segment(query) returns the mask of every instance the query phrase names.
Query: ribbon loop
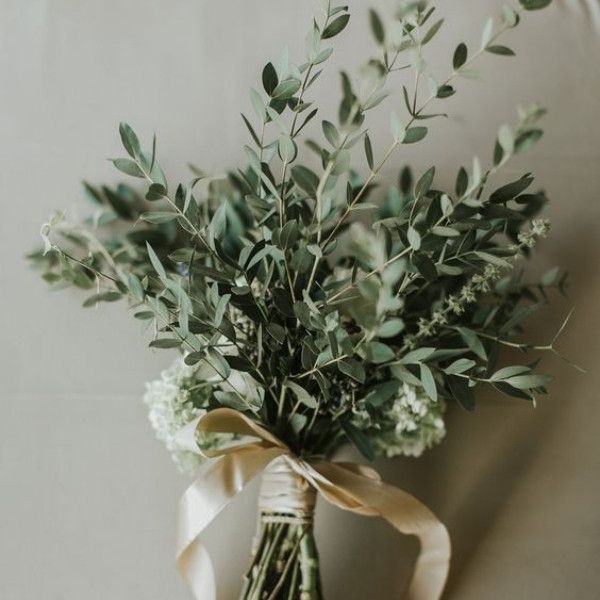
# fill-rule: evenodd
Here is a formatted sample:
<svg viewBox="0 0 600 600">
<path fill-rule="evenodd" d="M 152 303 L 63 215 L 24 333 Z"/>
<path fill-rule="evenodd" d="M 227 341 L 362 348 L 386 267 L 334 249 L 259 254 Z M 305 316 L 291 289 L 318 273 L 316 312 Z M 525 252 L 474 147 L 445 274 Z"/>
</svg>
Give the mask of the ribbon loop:
<svg viewBox="0 0 600 600">
<path fill-rule="evenodd" d="M 208 413 L 193 423 L 194 431 L 226 432 L 254 438 L 256 440 L 208 453 L 198 452 L 214 459 L 201 467 L 194 482 L 185 493 L 181 501 L 178 526 L 177 547 L 177 566 L 198 600 L 216 600 L 216 588 L 210 556 L 201 544 L 200 537 L 206 526 L 217 518 L 222 509 L 256 476 L 266 471 L 261 498 L 261 508 L 306 511 L 307 515 L 312 512 L 317 491 L 329 502 L 344 510 L 367 516 L 384 517 L 399 533 L 417 535 L 421 544 L 421 550 L 407 596 L 411 600 L 438 600 L 441 596 L 448 573 L 450 556 L 450 540 L 446 528 L 427 507 L 407 492 L 383 482 L 376 471 L 363 465 L 322 461 L 307 462 L 294 456 L 286 445 L 265 429 L 244 415 L 232 409 L 220 408 Z"/>
</svg>

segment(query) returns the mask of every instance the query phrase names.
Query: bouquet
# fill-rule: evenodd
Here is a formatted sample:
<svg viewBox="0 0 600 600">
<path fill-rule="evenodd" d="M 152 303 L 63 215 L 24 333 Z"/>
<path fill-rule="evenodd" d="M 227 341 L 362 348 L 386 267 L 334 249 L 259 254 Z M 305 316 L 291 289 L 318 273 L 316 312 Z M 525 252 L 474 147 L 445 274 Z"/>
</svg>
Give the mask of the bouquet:
<svg viewBox="0 0 600 600">
<path fill-rule="evenodd" d="M 514 155 L 525 152 L 543 136 L 538 122 L 545 112 L 539 105 L 519 109 L 517 123 L 499 127 L 488 164 L 477 159 L 459 169 L 451 189 L 437 183 L 435 165 L 416 173 L 404 165 L 397 183 L 381 194 L 377 186 L 382 168 L 425 138 L 461 78 L 475 78 L 474 62 L 484 51 L 505 59 L 515 53 L 498 41 L 504 32 L 519 25 L 524 13 L 548 6 L 551 0 L 520 0 L 518 7 L 504 6 L 498 27 L 490 18 L 475 49 L 460 42 L 453 51 L 448 75 L 434 75 L 425 59 L 427 46 L 444 25 L 426 1 L 403 2 L 388 19 L 371 9 L 368 16 L 378 51 L 355 76 L 342 71 L 338 116 L 319 121 L 310 91 L 319 83 L 332 50 L 331 42 L 349 23 L 348 7 L 325 2 L 306 35 L 306 54 L 297 65 L 286 52 L 262 69 L 262 89 L 249 91 L 253 116 L 241 115 L 249 136 L 245 165 L 218 179 L 193 166 L 191 180 L 177 185 L 168 182 L 159 161 L 156 138 L 146 150 L 132 128 L 123 122 L 119 129 L 126 156 L 113 161 L 117 170 L 139 180 L 139 186 L 84 186 L 96 209 L 92 217 L 77 224 L 58 212 L 41 229 L 45 249 L 31 255 L 50 284 L 90 290 L 84 307 L 124 299 L 152 338 L 150 348 L 179 350 L 179 357 L 146 391 L 151 423 L 181 469 L 199 473 L 182 500 L 178 550 L 178 566 L 199 599 L 213 599 L 216 595 L 210 560 L 201 543 L 201 532 L 250 479 L 262 474 L 257 535 L 240 597 L 247 600 L 320 600 L 323 596 L 312 520 L 317 492 L 344 510 L 387 519 L 398 531 L 419 536 L 422 548 L 409 593 L 414 598 L 438 598 L 444 588 L 450 553 L 448 534 L 436 517 L 414 497 L 383 482 L 369 466 L 330 462 L 339 447 L 352 443 L 368 462 L 378 455 L 417 457 L 443 439 L 445 404 L 455 402 L 468 411 L 475 409 L 475 391 L 485 386 L 530 402 L 545 391 L 552 377 L 539 372 L 536 361 L 501 366 L 502 348 L 556 353 L 555 343 L 567 319 L 550 342 L 538 345 L 522 340 L 524 323 L 555 291 L 564 292 L 567 277 L 556 267 L 534 282 L 525 278 L 523 262 L 549 230 L 549 222 L 536 216 L 548 201 L 543 191 L 533 189 L 530 172 L 491 190 L 493 180 Z M 368 128 L 368 113 L 386 100 L 395 74 L 402 78 L 401 99 L 390 112 L 390 140 L 386 152 L 376 153 Z"/>
</svg>

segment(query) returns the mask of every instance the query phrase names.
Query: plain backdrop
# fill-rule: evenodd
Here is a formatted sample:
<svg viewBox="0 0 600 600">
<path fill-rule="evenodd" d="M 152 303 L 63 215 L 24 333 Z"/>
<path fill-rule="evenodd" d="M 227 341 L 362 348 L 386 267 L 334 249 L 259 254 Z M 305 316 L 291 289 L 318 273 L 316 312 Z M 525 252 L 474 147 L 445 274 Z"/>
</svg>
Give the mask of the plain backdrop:
<svg viewBox="0 0 600 600">
<path fill-rule="evenodd" d="M 171 180 L 188 177 L 188 161 L 216 174 L 241 163 L 247 136 L 238 113 L 250 110 L 247 88 L 258 83 L 262 66 L 287 44 L 298 62 L 312 11 L 310 3 L 291 0 L 245 0 L 241 1 L 168 0 L 0 0 L 0 597 L 4 600 L 184 600 L 190 597 L 173 568 L 176 503 L 186 485 L 148 425 L 141 397 L 143 385 L 169 363 L 171 355 L 150 350 L 122 304 L 84 311 L 77 292 L 51 293 L 22 257 L 38 243 L 39 226 L 56 207 L 83 216 L 88 208 L 81 196 L 80 179 L 113 183 L 119 178 L 105 158 L 120 154 L 117 123 L 127 119 L 147 142 L 156 130 L 162 159 Z M 455 548 L 447 599 L 592 600 L 600 596 L 600 407 L 599 338 L 600 272 L 600 40 L 597 2 L 556 1 L 551 9 L 530 16 L 504 39 L 518 52 L 517 60 L 487 55 L 480 62 L 482 81 L 460 81 L 458 94 L 442 106 L 451 116 L 432 124 L 432 133 L 424 142 L 396 155 L 385 170 L 384 181 L 393 181 L 403 163 L 410 162 L 419 172 L 436 163 L 439 183 L 450 183 L 460 164 L 469 164 L 474 153 L 487 162 L 498 125 L 515 122 L 515 106 L 537 100 L 549 108 L 544 139 L 531 153 L 511 163 L 504 178 L 532 170 L 553 201 L 547 212 L 553 223 L 552 234 L 530 266 L 535 273 L 558 264 L 571 270 L 570 301 L 560 299 L 535 319 L 530 336 L 545 343 L 573 304 L 576 312 L 560 343 L 561 351 L 589 370 L 585 376 L 548 357 L 544 363 L 559 379 L 539 405 L 482 395 L 475 414 L 449 410 L 447 440 L 420 460 L 380 461 L 376 466 L 386 478 L 419 496 L 448 524 Z M 317 518 L 326 593 L 331 600 L 397 599 L 409 576 L 417 545 L 412 539 L 402 539 L 381 522 L 346 514 L 320 503 Z M 209 532 L 223 600 L 235 599 L 254 527 L 254 485 Z M 452 49 L 460 40 L 476 46 L 488 14 L 497 14 L 500 3 L 493 0 L 449 0 L 440 3 L 447 23 L 429 49 L 427 58 L 440 79 L 448 72 Z M 324 118 L 334 116 L 339 86 L 338 67 L 353 69 L 374 51 L 367 24 L 367 2 L 351 1 L 352 23 L 336 43 L 336 52 L 317 89 Z M 377 152 L 389 144 L 388 111 L 401 108 L 401 75 L 392 82 L 395 92 L 368 121 Z"/>
</svg>

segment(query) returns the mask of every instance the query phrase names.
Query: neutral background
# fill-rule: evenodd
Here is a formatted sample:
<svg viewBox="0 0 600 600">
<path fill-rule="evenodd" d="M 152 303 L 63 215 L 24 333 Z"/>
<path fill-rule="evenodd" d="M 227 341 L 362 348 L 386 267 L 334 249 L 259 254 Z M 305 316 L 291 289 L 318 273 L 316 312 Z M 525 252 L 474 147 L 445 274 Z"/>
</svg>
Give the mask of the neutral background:
<svg viewBox="0 0 600 600">
<path fill-rule="evenodd" d="M 39 226 L 56 206 L 85 215 L 78 180 L 117 181 L 105 158 L 120 153 L 116 123 L 126 119 L 149 140 L 153 130 L 159 135 L 161 156 L 171 179 L 184 178 L 189 160 L 214 173 L 241 162 L 246 135 L 238 114 L 249 109 L 247 88 L 256 82 L 266 58 L 276 58 L 286 42 L 298 60 L 311 12 L 309 3 L 290 0 L 209 1 L 205 0 L 103 0 L 0 0 L 0 356 L 0 598 L 8 600 L 183 600 L 190 597 L 173 569 L 173 536 L 177 500 L 186 485 L 151 432 L 141 400 L 142 386 L 170 361 L 169 355 L 149 352 L 122 305 L 84 311 L 77 293 L 51 294 L 22 258 L 38 241 Z M 480 61 L 484 81 L 462 83 L 456 97 L 444 104 L 450 115 L 425 142 L 398 156 L 385 175 L 390 181 L 406 159 L 420 171 L 436 163 L 442 184 L 477 152 L 486 162 L 498 125 L 514 121 L 516 104 L 539 100 L 550 109 L 543 141 L 530 155 L 512 164 L 506 177 L 532 169 L 553 200 L 548 212 L 555 229 L 531 267 L 535 272 L 559 263 L 572 271 L 571 301 L 559 300 L 537 319 L 531 335 L 542 343 L 550 338 L 559 320 L 575 305 L 575 317 L 560 344 L 562 351 L 590 371 L 583 376 L 551 359 L 544 363 L 559 375 L 550 395 L 535 408 L 519 401 L 482 397 L 475 415 L 450 410 L 446 442 L 420 460 L 381 461 L 377 466 L 385 477 L 418 495 L 448 523 L 455 546 L 447 599 L 591 600 L 600 597 L 600 409 L 599 334 L 600 272 L 600 40 L 597 2 L 563 2 L 530 17 L 505 39 L 518 52 L 518 60 L 487 56 Z M 320 504 L 318 522 L 326 591 L 332 600 L 396 599 L 407 582 L 417 544 L 401 539 L 382 523 L 349 515 Z M 254 488 L 236 502 L 210 534 L 224 600 L 234 598 L 254 525 Z M 486 16 L 497 12 L 496 0 L 448 0 L 442 9 L 448 21 L 430 51 L 430 62 L 441 79 L 448 71 L 450 49 L 462 40 L 476 45 Z M 333 114 L 339 86 L 334 66 L 355 67 L 373 48 L 367 32 L 367 2 L 351 1 L 354 20 L 338 43 L 335 59 L 319 87 L 324 103 L 323 118 Z M 370 123 L 379 150 L 388 143 L 386 111 L 401 101 L 396 93 Z"/>
</svg>

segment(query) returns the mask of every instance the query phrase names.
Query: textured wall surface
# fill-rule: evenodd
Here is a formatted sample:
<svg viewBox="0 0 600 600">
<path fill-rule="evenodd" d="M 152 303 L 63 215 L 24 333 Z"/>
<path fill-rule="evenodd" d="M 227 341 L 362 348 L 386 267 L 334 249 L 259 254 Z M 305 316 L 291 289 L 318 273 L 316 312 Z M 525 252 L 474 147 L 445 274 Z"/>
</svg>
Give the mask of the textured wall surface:
<svg viewBox="0 0 600 600">
<path fill-rule="evenodd" d="M 78 180 L 114 181 L 118 178 L 105 158 L 120 153 L 116 124 L 126 119 L 140 132 L 157 132 L 164 164 L 171 179 L 185 176 L 190 161 L 216 173 L 241 161 L 246 135 L 238 114 L 249 109 L 247 88 L 256 81 L 266 57 L 276 57 L 284 43 L 298 57 L 310 15 L 310 4 L 288 0 L 247 0 L 235 2 L 144 0 L 89 2 L 70 0 L 0 0 L 0 399 L 0 598 L 8 600 L 170 600 L 190 598 L 173 567 L 173 535 L 177 499 L 186 484 L 151 433 L 141 401 L 142 385 L 170 360 L 166 354 L 149 352 L 122 305 L 84 311 L 76 293 L 50 294 L 21 258 L 37 241 L 38 226 L 56 206 L 85 214 Z M 486 159 L 498 125 L 513 121 L 515 104 L 539 100 L 549 108 L 544 139 L 532 153 L 512 163 L 506 177 L 531 169 L 554 201 L 548 211 L 555 229 L 531 268 L 537 271 L 560 263 L 572 271 L 571 297 L 577 311 L 560 347 L 590 371 L 583 376 L 554 360 L 546 362 L 560 376 L 550 395 L 536 407 L 502 398 L 481 398 L 475 415 L 450 410 L 447 441 L 421 460 L 383 461 L 377 465 L 385 477 L 415 493 L 437 511 L 451 529 L 455 552 L 447 599 L 593 600 L 600 595 L 600 457 L 600 371 L 600 267 L 600 39 L 598 2 L 566 0 L 528 19 L 505 39 L 518 53 L 518 61 L 489 56 L 482 58 L 483 82 L 463 81 L 460 92 L 444 105 L 451 118 L 438 122 L 431 136 L 389 165 L 385 175 L 391 181 L 405 160 L 421 170 L 438 163 L 440 181 L 446 181 L 476 153 Z M 330 599 L 375 600 L 397 597 L 410 572 L 416 544 L 399 538 L 382 523 L 349 515 L 320 504 L 318 520 L 326 587 Z M 228 508 L 227 518 L 209 532 L 224 600 L 234 599 L 254 524 L 253 490 Z M 477 43 L 485 18 L 499 7 L 495 0 L 447 0 L 441 10 L 448 19 L 441 35 L 431 44 L 431 64 L 441 78 L 448 70 L 449 50 L 459 41 Z M 339 43 L 328 77 L 319 85 L 324 117 L 333 112 L 337 99 L 336 65 L 356 66 L 372 48 L 367 31 L 367 2 L 351 1 L 354 19 Z M 537 319 L 531 335 L 545 342 L 571 305 L 561 300 Z M 401 102 L 397 92 L 369 124 L 379 149 L 387 145 L 387 109 Z"/>
</svg>

